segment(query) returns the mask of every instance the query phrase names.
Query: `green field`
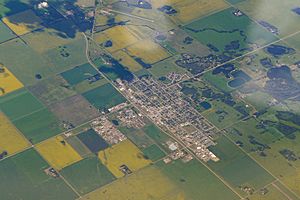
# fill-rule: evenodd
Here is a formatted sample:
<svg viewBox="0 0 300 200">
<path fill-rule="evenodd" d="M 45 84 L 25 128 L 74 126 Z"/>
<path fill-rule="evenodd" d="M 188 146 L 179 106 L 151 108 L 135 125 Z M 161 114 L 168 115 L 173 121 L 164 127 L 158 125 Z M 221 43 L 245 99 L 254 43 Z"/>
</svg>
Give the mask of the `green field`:
<svg viewBox="0 0 300 200">
<path fill-rule="evenodd" d="M 99 73 L 89 64 L 82 64 L 84 65 L 77 66 L 72 69 L 69 70 L 62 73 L 61 74 L 64 79 L 71 85 L 73 86 L 89 78 L 94 76 Z"/>
<path fill-rule="evenodd" d="M 91 90 L 82 94 L 89 102 L 97 108 L 103 110 L 108 109 L 121 103 L 125 102 L 126 100 L 111 84 L 107 83 L 107 84 Z"/>
<path fill-rule="evenodd" d="M 1 21 L 0 22 L 0 43 L 1 43 L 10 39 L 16 37 L 10 29 Z"/>
<path fill-rule="evenodd" d="M 99 161 L 97 157 L 91 157 L 83 160 L 65 168 L 61 171 L 63 175 L 72 185 L 80 194 L 85 194 L 94 190 L 113 181 L 115 179 L 114 177 L 103 164 Z"/>
<path fill-rule="evenodd" d="M 143 154 L 147 157 L 154 162 L 158 160 L 163 158 L 163 157 L 167 155 L 155 144 L 152 145 L 142 150 Z"/>
<path fill-rule="evenodd" d="M 260 189 L 274 180 L 274 177 L 273 177 L 253 160 L 238 148 L 235 144 L 229 141 L 224 135 L 217 140 L 217 145 L 209 148 L 209 149 L 221 160 L 217 162 L 209 161 L 208 165 L 220 176 L 224 178 L 226 182 L 228 182 L 236 191 L 242 195 L 247 195 L 242 191 L 243 187 L 249 187 L 255 189 L 255 190 Z"/>
<path fill-rule="evenodd" d="M 19 119 L 13 122 L 16 127 L 20 130 L 31 143 L 37 143 L 49 138 L 62 132 L 63 130 L 60 124 L 57 119 L 49 110 L 45 108 L 40 110 L 21 118 L 17 118 Z"/>
<path fill-rule="evenodd" d="M 24 116 L 32 113 L 44 108 L 44 106 L 31 94 L 26 90 L 25 89 L 21 89 L 21 90 L 16 91 L 4 96 L 0 98 L 0 108 L 11 120 L 15 120 Z"/>
<path fill-rule="evenodd" d="M 168 164 L 164 164 L 162 161 L 156 164 L 162 171 L 166 175 L 177 185 L 184 190 L 187 200 L 192 200 L 200 198 L 207 200 L 214 200 L 218 199 L 227 200 L 232 200 L 239 199 L 237 195 L 235 194 L 226 186 L 214 175 L 206 168 L 201 164 L 195 160 L 193 160 L 187 163 L 183 163 L 182 161 L 178 160 Z"/>
<path fill-rule="evenodd" d="M 30 149 L 17 155 L 4 160 L 0 162 L 0 173 L 1 181 L 0 185 L 1 199 L 10 200 L 22 199 L 25 200 L 52 200 L 57 199 L 72 200 L 76 198 L 77 196 L 66 184 L 61 178 L 53 178 L 47 175 L 43 170 L 49 168 L 49 165 L 32 149 Z"/>
</svg>

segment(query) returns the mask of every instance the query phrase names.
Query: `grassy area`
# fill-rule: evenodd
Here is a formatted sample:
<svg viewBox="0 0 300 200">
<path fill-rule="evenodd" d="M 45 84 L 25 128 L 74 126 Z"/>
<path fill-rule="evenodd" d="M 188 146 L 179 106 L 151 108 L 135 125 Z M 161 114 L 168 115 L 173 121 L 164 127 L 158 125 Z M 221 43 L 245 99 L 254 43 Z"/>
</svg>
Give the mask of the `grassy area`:
<svg viewBox="0 0 300 200">
<path fill-rule="evenodd" d="M 47 175 L 44 170 L 50 167 L 33 149 L 31 149 L 14 156 L 4 160 L 0 164 L 0 170 L 1 182 L 0 186 L 1 198 L 7 200 L 15 200 L 21 198 L 25 200 L 41 200 L 39 199 L 48 200 L 58 199 L 71 200 L 77 198 L 77 196 L 66 184 L 61 178 L 53 178 Z"/>
<path fill-rule="evenodd" d="M 97 157 L 90 157 L 83 160 L 65 168 L 61 171 L 62 175 L 66 178 L 68 182 L 70 182 L 75 189 L 81 194 L 85 194 L 94 190 L 113 181 L 115 179 L 114 177 L 103 164 L 99 161 Z"/>
</svg>

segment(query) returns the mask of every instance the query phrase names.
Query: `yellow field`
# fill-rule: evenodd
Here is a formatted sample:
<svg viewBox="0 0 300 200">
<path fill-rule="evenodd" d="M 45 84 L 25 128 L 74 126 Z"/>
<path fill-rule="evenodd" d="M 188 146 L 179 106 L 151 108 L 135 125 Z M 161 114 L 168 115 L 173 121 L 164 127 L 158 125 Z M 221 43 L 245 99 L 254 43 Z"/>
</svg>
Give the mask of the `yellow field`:
<svg viewBox="0 0 300 200">
<path fill-rule="evenodd" d="M 144 40 L 132 45 L 127 48 L 129 54 L 143 59 L 144 62 L 151 64 L 155 63 L 166 58 L 170 56 L 170 54 L 163 48 L 158 44 L 150 40 Z"/>
<path fill-rule="evenodd" d="M 57 137 L 49 139 L 41 143 L 36 145 L 37 151 L 48 161 L 51 166 L 58 170 L 59 170 L 78 161 L 80 161 L 82 158 L 61 136 L 57 136 Z"/>
<path fill-rule="evenodd" d="M 127 66 L 129 70 L 133 72 L 135 72 L 141 70 L 143 67 L 132 58 L 125 52 L 121 50 L 119 51 L 118 51 L 112 54 L 114 58 L 118 59 L 122 65 L 123 64 L 126 68 Z"/>
<path fill-rule="evenodd" d="M 14 91 L 23 87 L 23 85 L 9 70 L 0 64 L 0 68 L 4 69 L 4 72 L 2 73 L 0 73 L 0 96 L 1 96 L 10 92 Z"/>
<path fill-rule="evenodd" d="M 178 13 L 175 17 L 179 22 L 184 24 L 188 22 L 198 18 L 206 15 L 212 12 L 226 8 L 228 5 L 222 0 L 213 0 L 215 1 L 207 0 L 184 0 L 186 1 L 181 1 L 176 3 L 172 5 L 178 12 Z"/>
<path fill-rule="evenodd" d="M 150 164 L 151 162 L 150 160 L 146 160 L 143 155 L 141 151 L 131 142 L 128 140 L 126 140 L 122 142 L 104 150 L 99 152 L 98 156 L 101 161 L 116 177 L 120 177 L 124 176 L 123 171 L 122 173 L 119 169 L 120 166 L 125 164 L 131 171 L 135 171 L 144 167 Z"/>
<path fill-rule="evenodd" d="M 21 12 L 14 15 L 8 17 L 4 17 L 2 20 L 8 27 L 18 35 L 22 35 L 28 33 L 33 30 L 39 27 L 41 22 L 42 22 L 40 18 L 34 14 L 35 13 L 31 10 L 26 10 L 28 11 Z M 22 23 L 19 22 L 21 21 Z"/>
<path fill-rule="evenodd" d="M 139 38 L 136 37 L 130 30 L 130 29 L 125 26 L 116 26 L 114 27 L 109 29 L 103 32 L 94 35 L 94 39 L 99 43 L 103 43 L 109 40 L 111 40 L 113 44 L 112 47 L 107 48 L 107 49 L 109 52 L 113 52 L 124 48 L 139 41 Z"/>
<path fill-rule="evenodd" d="M 10 155 L 23 150 L 30 146 L 30 144 L 18 131 L 6 117 L 3 113 L 0 112 L 0 153 L 4 152 L 2 151 L 7 151 L 9 155 Z"/>
<path fill-rule="evenodd" d="M 151 0 L 151 3 L 154 8 L 159 8 L 165 5 L 171 5 L 182 1 L 184 0 Z"/>
<path fill-rule="evenodd" d="M 152 200 L 156 199 L 165 200 L 185 200 L 184 195 L 177 186 L 161 173 L 158 169 L 152 166 L 137 172 L 130 176 L 124 177 L 113 183 L 103 187 L 90 193 L 83 198 L 83 200 L 144 200 Z"/>
</svg>

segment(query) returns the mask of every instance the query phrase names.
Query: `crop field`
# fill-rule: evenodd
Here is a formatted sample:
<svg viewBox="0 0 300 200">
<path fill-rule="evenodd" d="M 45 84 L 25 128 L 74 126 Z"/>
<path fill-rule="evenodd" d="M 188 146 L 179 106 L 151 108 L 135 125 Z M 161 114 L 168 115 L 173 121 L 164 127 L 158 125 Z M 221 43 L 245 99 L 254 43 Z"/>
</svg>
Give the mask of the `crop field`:
<svg viewBox="0 0 300 200">
<path fill-rule="evenodd" d="M 37 150 L 49 163 L 52 166 L 56 169 L 59 170 L 63 169 L 63 168 L 81 160 L 82 159 L 80 155 L 64 140 L 62 136 L 56 136 L 58 137 L 51 138 L 36 145 Z"/>
<path fill-rule="evenodd" d="M 58 118 L 61 122 L 67 122 L 72 124 L 75 126 L 81 125 L 81 124 L 90 120 L 98 116 L 99 116 L 99 114 L 98 110 L 94 107 L 84 98 L 80 95 L 75 95 L 73 96 L 65 99 L 59 102 L 50 105 L 49 108 Z"/>
<path fill-rule="evenodd" d="M 27 91 L 27 90 L 23 89 L 11 93 L 6 95 L 2 98 L 0 100 L 0 107 L 2 111 L 3 112 L 7 115 L 10 120 L 14 120 L 22 117 L 38 110 L 43 109 L 44 106 L 31 94 Z"/>
<path fill-rule="evenodd" d="M 183 1 L 179 1 L 171 5 L 178 11 L 178 14 L 173 17 L 179 21 L 179 23 L 185 24 L 191 21 L 196 19 L 207 15 L 213 12 L 224 9 L 229 6 L 222 0 L 217 0 L 213 1 L 207 0 L 185 0 Z"/>
<path fill-rule="evenodd" d="M 112 55 L 118 60 L 119 60 L 120 63 L 126 67 L 131 71 L 134 72 L 138 71 L 142 69 L 142 66 L 137 62 L 130 56 L 124 51 L 120 50 L 118 51 L 113 53 Z"/>
<path fill-rule="evenodd" d="M 167 51 L 158 44 L 150 40 L 145 40 L 138 42 L 126 48 L 128 52 L 129 55 L 142 59 L 145 63 L 152 64 L 165 59 L 169 57 L 170 55 Z"/>
<path fill-rule="evenodd" d="M 11 30 L 1 21 L 0 22 L 0 43 L 1 43 L 10 39 L 14 38 L 15 36 Z"/>
<path fill-rule="evenodd" d="M 9 71 L 6 67 L 2 67 L 2 70 L 4 70 L 4 72 L 1 72 L 0 75 L 0 96 L 4 95 L 13 91 L 14 91 L 23 87 L 23 84 Z M 0 63 L 0 67 L 1 69 L 1 65 Z"/>
<path fill-rule="evenodd" d="M 103 164 L 101 164 L 101 163 L 97 157 L 89 157 L 78 162 L 65 168 L 61 171 L 62 175 L 73 185 L 80 194 L 85 194 L 94 190 L 113 181 L 115 178 Z"/>
<path fill-rule="evenodd" d="M 30 32 L 38 28 L 40 28 L 41 19 L 37 16 L 36 16 L 32 10 L 27 10 L 23 12 L 22 12 L 6 17 L 5 17 L 1 20 L 15 33 L 20 36 Z"/>
<path fill-rule="evenodd" d="M 138 170 L 150 164 L 151 162 L 150 160 L 146 160 L 143 154 L 132 142 L 127 139 L 127 140 L 121 142 L 111 147 L 99 152 L 98 156 L 101 161 L 111 172 L 114 176 L 118 178 L 124 176 L 124 173 L 120 170 L 120 166 L 125 165 L 133 172 Z"/>
<path fill-rule="evenodd" d="M 0 144 L 0 152 L 6 151 L 8 154 L 9 155 L 16 153 L 25 149 L 29 147 L 30 146 L 29 142 L 25 139 L 13 125 L 5 116 L 4 114 L 0 112 L 0 139 L 1 137 Z"/>
<path fill-rule="evenodd" d="M 110 52 L 114 52 L 121 49 L 126 48 L 126 47 L 139 41 L 140 37 L 139 39 L 128 27 L 124 26 L 115 26 L 115 27 L 108 29 L 105 31 L 98 34 L 95 34 L 94 39 L 100 44 L 104 44 L 104 46 L 107 41 L 111 41 L 113 46 L 105 48 Z M 119 34 L 122 33 L 121 35 Z"/>
<path fill-rule="evenodd" d="M 219 52 L 224 52 L 226 45 L 230 45 L 232 41 L 238 41 L 240 45 L 237 49 L 243 49 L 247 50 L 252 45 L 250 44 L 255 44 L 259 46 L 267 44 L 274 41 L 276 38 L 269 32 L 255 23 L 250 20 L 247 16 L 236 17 L 231 13 L 235 10 L 233 8 L 229 8 L 199 20 L 191 23 L 185 26 L 185 29 L 189 34 L 202 43 L 206 45 L 212 45 L 217 48 Z"/>
<path fill-rule="evenodd" d="M 71 145 L 74 150 L 83 158 L 85 158 L 89 157 L 92 153 L 84 143 L 83 145 L 83 143 L 79 138 L 75 136 L 70 136 L 72 137 L 67 137 L 66 139 L 67 143 Z"/>
<path fill-rule="evenodd" d="M 193 160 L 187 163 L 183 163 L 182 161 L 178 160 L 168 164 L 166 164 L 161 161 L 156 164 L 162 172 L 165 175 L 174 183 L 180 188 L 184 191 L 185 199 L 196 199 L 200 197 L 206 200 L 213 200 L 217 199 L 230 200 L 235 200 L 240 198 L 235 194 L 215 176 L 206 168 L 201 164 L 195 160 Z"/>
<path fill-rule="evenodd" d="M 1 198 L 8 200 L 13 200 L 20 199 L 21 196 L 23 199 L 38 200 L 42 199 L 45 200 L 61 199 L 68 200 L 74 200 L 77 196 L 67 185 L 61 178 L 53 178 L 48 175 L 43 171 L 50 167 L 33 149 L 31 149 L 14 156 L 4 160 L 0 164 L 0 170 L 1 182 L 0 186 Z"/>
<path fill-rule="evenodd" d="M 82 94 L 92 105 L 101 110 L 110 108 L 119 104 L 125 102 L 126 99 L 110 84 L 108 83 L 99 87 L 86 92 Z"/>
<path fill-rule="evenodd" d="M 60 133 L 63 131 L 62 126 L 54 115 L 46 108 L 39 110 L 25 116 L 17 119 L 13 121 L 14 125 L 18 128 L 31 143 L 35 144 Z"/>
<path fill-rule="evenodd" d="M 103 187 L 90 193 L 83 198 L 85 200 L 96 200 L 100 199 L 107 200 L 116 200 L 125 199 L 136 200 L 157 199 L 176 200 L 180 200 L 184 199 L 181 188 L 177 187 L 173 182 L 155 167 L 151 166 L 137 172 L 129 176 L 124 177 L 119 179 L 111 184 Z M 168 199 L 169 196 L 174 198 Z"/>
<path fill-rule="evenodd" d="M 298 24 L 299 16 L 291 10 L 299 6 L 298 1 L 294 0 L 285 1 L 275 0 L 271 3 L 267 0 L 253 0 L 249 1 L 244 1 L 236 5 L 240 9 L 241 9 L 248 15 L 258 21 L 265 21 L 279 29 L 279 36 L 286 36 L 290 34 L 300 30 L 296 24 Z M 274 12 L 281 13 L 280 15 L 272 16 Z M 289 19 L 287 23 L 282 17 L 284 15 L 285 19 Z"/>
<path fill-rule="evenodd" d="M 67 98 L 75 95 L 76 93 L 77 92 L 73 91 L 66 81 L 59 75 L 55 76 L 51 76 L 40 81 L 36 84 L 28 87 L 29 91 L 39 99 L 44 105 L 48 106 L 52 104 L 63 100 Z"/>
<path fill-rule="evenodd" d="M 97 153 L 100 151 L 105 149 L 109 147 L 108 143 L 97 133 L 92 129 L 90 129 L 88 130 L 77 135 L 77 136 L 82 143 L 85 144 L 88 149 L 93 153 Z"/>
<path fill-rule="evenodd" d="M 213 147 L 210 147 L 210 149 L 216 156 L 220 158 L 220 161 L 217 162 L 209 161 L 208 165 L 219 175 L 225 179 L 237 192 L 244 196 L 247 194 L 243 192 L 243 187 L 248 187 L 256 189 L 259 189 L 264 186 L 274 181 L 274 177 L 273 177 L 265 170 L 237 147 L 235 144 L 229 141 L 224 135 L 217 140 L 217 145 Z"/>
</svg>

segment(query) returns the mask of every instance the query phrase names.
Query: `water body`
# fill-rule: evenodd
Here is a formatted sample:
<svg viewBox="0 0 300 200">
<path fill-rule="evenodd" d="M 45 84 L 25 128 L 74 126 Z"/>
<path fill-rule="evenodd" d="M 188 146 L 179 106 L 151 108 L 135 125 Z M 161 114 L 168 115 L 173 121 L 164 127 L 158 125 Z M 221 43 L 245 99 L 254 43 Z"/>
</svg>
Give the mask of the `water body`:
<svg viewBox="0 0 300 200">
<path fill-rule="evenodd" d="M 212 106 L 209 102 L 205 101 L 204 101 L 199 104 L 206 110 L 210 109 Z"/>
<path fill-rule="evenodd" d="M 294 53 L 295 51 L 295 49 L 289 47 L 281 46 L 283 45 L 278 45 L 272 44 L 274 45 L 271 45 L 265 48 L 265 51 L 273 56 L 277 58 L 283 55 L 290 54 Z"/>
<path fill-rule="evenodd" d="M 217 74 L 223 73 L 224 74 L 226 78 L 230 78 L 230 75 L 233 70 L 235 70 L 235 66 L 233 64 L 229 63 L 227 64 L 225 64 L 219 67 L 218 67 L 212 71 L 212 74 L 216 75 Z"/>
<path fill-rule="evenodd" d="M 288 81 L 289 82 L 294 82 L 290 68 L 288 66 L 284 65 L 285 66 L 271 68 L 267 73 L 268 78 L 273 79 L 284 79 Z"/>
</svg>

